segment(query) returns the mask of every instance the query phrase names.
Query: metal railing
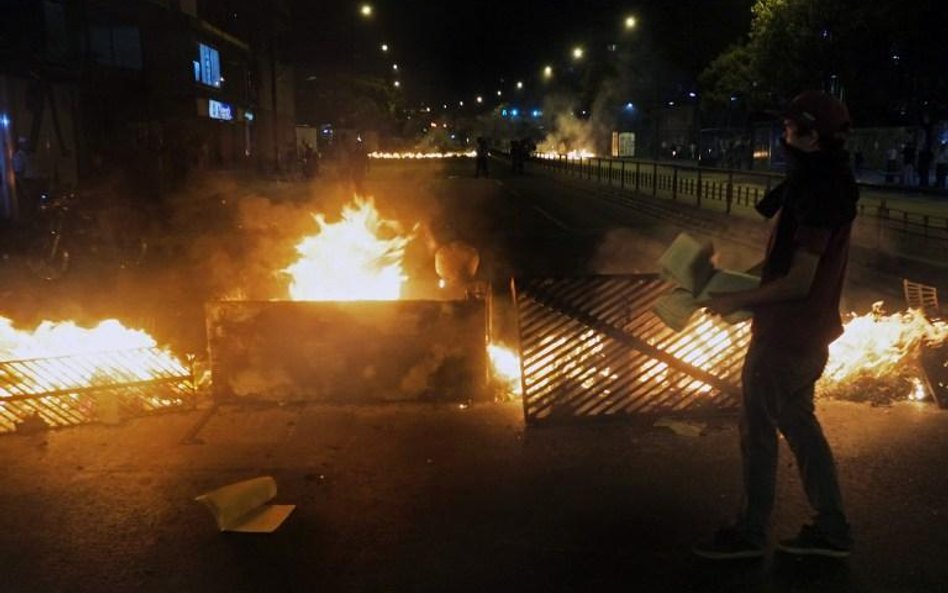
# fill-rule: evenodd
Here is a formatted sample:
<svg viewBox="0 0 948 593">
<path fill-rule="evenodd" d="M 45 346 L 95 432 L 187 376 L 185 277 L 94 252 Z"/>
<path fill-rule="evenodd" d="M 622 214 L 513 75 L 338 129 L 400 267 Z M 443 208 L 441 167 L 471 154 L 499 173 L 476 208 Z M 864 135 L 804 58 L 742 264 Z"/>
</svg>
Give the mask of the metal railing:
<svg viewBox="0 0 948 593">
<path fill-rule="evenodd" d="M 94 422 L 114 422 L 120 418 L 186 407 L 194 405 L 195 385 L 193 368 L 182 366 L 157 347 L 42 358 L 0 361 L 0 433 L 14 432 L 31 423 L 47 428 L 65 427 Z"/>
<path fill-rule="evenodd" d="M 660 198 L 730 215 L 751 215 L 757 202 L 783 178 L 783 174 L 740 170 L 716 169 L 662 162 L 593 157 L 539 156 L 531 161 L 545 169 L 632 193 Z M 868 247 L 894 248 L 901 253 L 931 258 L 934 249 L 948 248 L 948 194 L 942 199 L 927 193 L 925 197 L 912 196 L 894 189 L 872 184 L 859 184 L 862 195 L 859 206 L 861 234 Z"/>
</svg>

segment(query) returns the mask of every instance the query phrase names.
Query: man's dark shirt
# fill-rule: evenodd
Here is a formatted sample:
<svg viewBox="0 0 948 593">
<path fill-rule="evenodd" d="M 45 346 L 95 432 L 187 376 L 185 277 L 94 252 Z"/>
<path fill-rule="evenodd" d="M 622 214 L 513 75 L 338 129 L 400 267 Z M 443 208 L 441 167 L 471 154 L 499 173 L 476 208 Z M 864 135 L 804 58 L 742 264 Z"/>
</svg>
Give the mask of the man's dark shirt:
<svg viewBox="0 0 948 593">
<path fill-rule="evenodd" d="M 839 305 L 847 264 L 852 222 L 855 216 L 858 189 L 848 165 L 848 155 L 842 149 L 804 153 L 788 147 L 788 178 L 765 197 L 757 207 L 768 218 L 776 213 L 778 218 L 770 237 L 761 280 L 762 286 L 788 274 L 795 252 L 802 250 L 819 256 L 819 264 L 808 295 L 803 298 L 756 306 L 752 329 L 755 339 L 775 344 L 792 352 L 827 346 L 842 333 Z"/>
</svg>

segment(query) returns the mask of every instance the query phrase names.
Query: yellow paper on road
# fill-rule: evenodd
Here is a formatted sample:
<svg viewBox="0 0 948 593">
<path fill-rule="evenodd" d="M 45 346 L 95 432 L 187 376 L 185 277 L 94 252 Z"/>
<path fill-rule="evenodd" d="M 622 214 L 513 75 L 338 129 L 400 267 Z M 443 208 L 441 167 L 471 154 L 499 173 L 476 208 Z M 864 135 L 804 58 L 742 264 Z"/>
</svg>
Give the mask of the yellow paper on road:
<svg viewBox="0 0 948 593">
<path fill-rule="evenodd" d="M 195 500 L 202 503 L 210 510 L 220 530 L 250 533 L 270 533 L 277 529 L 294 509 L 296 505 L 272 505 L 266 504 L 276 496 L 277 488 L 275 480 L 269 475 L 228 485 L 196 497 Z"/>
</svg>

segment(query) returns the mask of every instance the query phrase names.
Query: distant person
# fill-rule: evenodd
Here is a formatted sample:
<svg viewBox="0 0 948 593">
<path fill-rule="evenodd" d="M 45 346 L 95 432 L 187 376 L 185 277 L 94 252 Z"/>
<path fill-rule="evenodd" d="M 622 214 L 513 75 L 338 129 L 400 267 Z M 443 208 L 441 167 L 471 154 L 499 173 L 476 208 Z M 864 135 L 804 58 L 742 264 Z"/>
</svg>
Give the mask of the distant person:
<svg viewBox="0 0 948 593">
<path fill-rule="evenodd" d="M 895 183 L 896 179 L 896 175 L 899 169 L 899 151 L 896 146 L 892 146 L 885 152 L 885 183 Z"/>
<path fill-rule="evenodd" d="M 12 164 L 19 216 L 26 221 L 32 219 L 38 209 L 39 189 L 33 164 L 32 152 L 29 140 L 24 137 L 19 137 L 17 143 L 17 148 L 13 155 Z"/>
<path fill-rule="evenodd" d="M 946 178 L 948 178 L 948 143 L 941 143 L 934 158 L 935 170 L 935 188 L 946 189 Z"/>
<path fill-rule="evenodd" d="M 921 187 L 928 187 L 931 167 L 934 156 L 927 143 L 919 152 L 918 157 L 918 172 L 917 170 L 918 184 Z"/>
<path fill-rule="evenodd" d="M 523 174 L 524 172 L 525 161 L 528 156 L 528 140 L 513 140 L 511 143 L 511 154 L 512 172 L 517 175 Z"/>
<path fill-rule="evenodd" d="M 916 146 L 914 141 L 906 141 L 903 146 L 902 151 L 902 185 L 915 185 L 915 172 L 917 153 Z"/>
<path fill-rule="evenodd" d="M 482 137 L 478 137 L 476 141 L 475 168 L 475 177 L 478 178 L 483 175 L 485 178 L 489 176 L 488 169 L 488 161 L 489 151 L 486 139 Z"/>
<path fill-rule="evenodd" d="M 778 431 L 783 434 L 795 457 L 809 504 L 816 512 L 813 524 L 804 526 L 796 537 L 778 542 L 777 549 L 783 553 L 841 558 L 849 555 L 852 544 L 850 528 L 845 514 L 833 455 L 814 411 L 814 388 L 827 363 L 829 344 L 841 335 L 840 300 L 859 193 L 843 143 L 852 125 L 847 108 L 829 94 L 808 90 L 795 98 L 784 113 L 784 145 L 787 156 L 787 178 L 763 198 L 756 209 L 767 218 L 777 216 L 768 245 L 759 288 L 713 296 L 707 303 L 708 310 L 723 316 L 741 310 L 753 311 L 752 337 L 743 365 L 740 437 L 743 467 L 743 506 L 735 525 L 719 530 L 713 538 L 694 547 L 696 555 L 715 560 L 762 557 L 765 553 L 768 527 L 774 503 L 778 461 Z"/>
<path fill-rule="evenodd" d="M 365 178 L 368 172 L 369 164 L 369 159 L 364 142 L 360 136 L 354 144 L 350 153 L 349 163 L 351 180 L 356 194 L 361 196 L 365 196 Z"/>
<path fill-rule="evenodd" d="M 302 170 L 304 178 L 311 179 L 318 175 L 318 170 L 319 166 L 318 159 L 318 154 L 310 143 L 303 141 L 301 151 Z"/>
</svg>

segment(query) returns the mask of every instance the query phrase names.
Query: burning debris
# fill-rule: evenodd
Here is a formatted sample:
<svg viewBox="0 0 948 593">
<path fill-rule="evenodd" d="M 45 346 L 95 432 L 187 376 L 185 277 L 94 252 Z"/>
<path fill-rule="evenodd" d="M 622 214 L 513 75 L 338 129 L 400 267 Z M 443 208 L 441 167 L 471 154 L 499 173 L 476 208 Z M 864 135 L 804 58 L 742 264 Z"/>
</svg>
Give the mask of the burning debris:
<svg viewBox="0 0 948 593">
<path fill-rule="evenodd" d="M 127 328 L 115 319 L 106 320 L 91 328 L 78 327 L 74 322 L 44 322 L 31 331 L 16 330 L 9 319 L 0 317 L 0 432 L 36 424 L 40 420 L 48 426 L 64 426 L 95 420 L 117 422 L 121 412 L 134 413 L 181 406 L 193 389 L 193 374 L 173 353 L 157 347 L 155 340 L 145 332 Z"/>
<path fill-rule="evenodd" d="M 316 301 L 391 300 L 401 299 L 402 287 L 407 278 L 403 270 L 403 259 L 406 247 L 413 237 L 413 233 L 406 233 L 398 222 L 382 219 L 372 200 L 356 197 L 353 203 L 343 207 L 340 222 L 328 223 L 324 214 L 313 214 L 319 229 L 317 233 L 303 239 L 296 247 L 300 258 L 282 272 L 290 276 L 289 296 L 293 300 Z"/>
<path fill-rule="evenodd" d="M 371 152 L 368 156 L 373 159 L 388 160 L 409 160 L 442 159 L 473 158 L 476 156 L 476 151 L 472 151 L 424 152 Z"/>
<path fill-rule="evenodd" d="M 682 332 L 671 332 L 649 309 L 654 300 L 668 288 L 645 276 L 599 276 L 586 279 L 535 281 L 518 288 L 518 305 L 522 330 L 525 407 L 529 419 L 542 419 L 566 410 L 571 415 L 604 415 L 664 409 L 679 411 L 708 405 L 719 408 L 736 405 L 740 375 L 745 348 L 750 340 L 750 321 L 732 325 L 699 311 Z M 883 404 L 898 400 L 937 397 L 945 382 L 945 365 L 924 358 L 935 358 L 948 347 L 948 324 L 929 320 L 917 309 L 886 316 L 879 302 L 870 313 L 848 319 L 843 334 L 830 348 L 830 357 L 823 377 L 817 385 L 818 396 Z"/>
<path fill-rule="evenodd" d="M 502 395 L 508 397 L 520 397 L 522 393 L 520 358 L 513 349 L 495 344 L 488 344 L 488 355 L 494 380 L 497 384 Z"/>
<path fill-rule="evenodd" d="M 865 401 L 878 405 L 904 399 L 924 400 L 928 392 L 922 381 L 923 372 L 920 366 L 921 350 L 925 346 L 938 347 L 948 344 L 948 324 L 940 321 L 931 321 L 919 310 L 912 309 L 886 316 L 881 301 L 874 304 L 871 312 L 861 316 L 853 315 L 844 325 L 844 334 L 830 345 L 830 356 L 824 375 L 817 384 L 818 393 L 823 396 L 856 401 Z"/>
</svg>

